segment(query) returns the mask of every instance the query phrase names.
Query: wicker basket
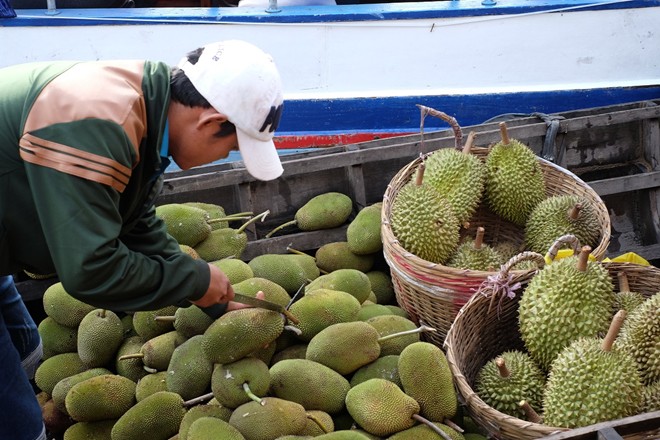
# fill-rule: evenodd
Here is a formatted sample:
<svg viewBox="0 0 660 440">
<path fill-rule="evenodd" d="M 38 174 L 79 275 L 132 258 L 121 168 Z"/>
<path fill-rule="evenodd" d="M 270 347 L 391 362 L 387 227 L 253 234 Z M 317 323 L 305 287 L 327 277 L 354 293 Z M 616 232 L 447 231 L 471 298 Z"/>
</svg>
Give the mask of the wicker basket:
<svg viewBox="0 0 660 440">
<path fill-rule="evenodd" d="M 444 346 L 450 368 L 453 374 L 461 402 L 465 405 L 470 416 L 494 438 L 511 440 L 536 439 L 556 433 L 569 430 L 526 421 L 500 412 L 486 404 L 476 393 L 473 388 L 479 370 L 490 360 L 505 351 L 514 349 L 525 350 L 518 328 L 518 308 L 521 290 L 511 299 L 491 289 L 482 289 L 461 309 L 448 333 Z M 660 290 L 660 269 L 650 266 L 643 266 L 630 263 L 602 263 L 608 270 L 616 288 L 618 289 L 618 275 L 621 271 L 626 274 L 631 291 L 639 292 L 648 297 Z M 623 436 L 627 440 L 656 439 L 660 438 L 660 426 L 651 430 Z M 513 258 L 525 259 L 525 254 L 534 254 L 527 252 Z M 507 263 L 499 274 L 506 272 Z"/>
<path fill-rule="evenodd" d="M 412 318 L 435 328 L 438 332 L 426 334 L 425 338 L 441 346 L 456 314 L 477 290 L 485 279 L 496 274 L 495 272 L 458 269 L 430 262 L 419 257 L 404 249 L 394 235 L 390 223 L 392 202 L 402 187 L 411 179 L 422 160 L 432 152 L 411 162 L 400 170 L 392 179 L 385 192 L 383 201 L 382 224 L 383 253 L 390 268 L 397 301 L 409 314 Z M 609 245 L 611 230 L 610 218 L 605 204 L 595 191 L 574 174 L 546 160 L 538 158 L 545 179 L 547 196 L 560 195 L 577 195 L 585 198 L 593 204 L 600 224 L 601 235 L 598 245 L 593 247 L 592 254 L 596 259 L 602 259 Z M 524 241 L 524 228 L 504 220 L 490 211 L 483 203 L 469 221 L 470 227 L 461 231 L 473 237 L 478 227 L 485 227 L 485 242 L 492 245 L 505 241 L 523 245 Z M 531 271 L 517 270 L 512 272 L 513 277 L 523 281 L 531 276 Z M 482 147 L 473 147 L 471 152 L 484 160 L 490 150 Z"/>
</svg>

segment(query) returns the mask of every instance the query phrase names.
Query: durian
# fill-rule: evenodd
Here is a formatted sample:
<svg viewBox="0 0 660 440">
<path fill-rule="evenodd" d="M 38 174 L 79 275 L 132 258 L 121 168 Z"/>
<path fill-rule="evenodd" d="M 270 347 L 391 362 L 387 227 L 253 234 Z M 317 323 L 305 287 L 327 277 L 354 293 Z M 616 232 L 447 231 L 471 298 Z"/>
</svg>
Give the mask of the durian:
<svg viewBox="0 0 660 440">
<path fill-rule="evenodd" d="M 563 258 L 546 265 L 530 280 L 521 298 L 519 305 L 519 324 L 521 337 L 528 351 L 541 367 L 547 371 L 551 363 L 561 350 L 579 337 L 594 337 L 607 330 L 612 314 L 612 307 L 614 299 L 614 288 L 608 272 L 599 262 L 588 260 L 591 248 L 585 245 L 579 254 Z"/>
<path fill-rule="evenodd" d="M 634 415 L 638 413 L 643 402 L 643 388 L 634 360 L 630 354 L 612 345 L 621 325 L 626 316 L 626 312 L 622 310 L 616 314 L 605 338 L 589 337 L 578 338 L 563 350 L 559 354 L 552 364 L 544 397 L 544 424 L 557 427 L 576 428 Z"/>
<path fill-rule="evenodd" d="M 517 140 L 509 138 L 505 123 L 501 122 L 500 127 L 502 140 L 493 146 L 486 159 L 486 176 L 485 193 L 488 204 L 493 212 L 503 218 L 517 225 L 524 227 L 532 211 L 545 197 L 545 183 L 543 173 L 537 157 L 527 146 Z"/>
<path fill-rule="evenodd" d="M 427 261 L 442 264 L 448 259 L 458 246 L 460 225 L 448 201 L 431 186 L 423 182 L 425 165 L 421 162 L 417 170 L 416 179 L 405 184 L 401 189 L 392 202 L 390 220 L 393 234 L 399 241 L 404 249 Z"/>
<path fill-rule="evenodd" d="M 525 227 L 525 239 L 528 250 L 544 254 L 557 238 L 569 234 L 574 235 L 581 244 L 596 247 L 601 234 L 600 223 L 594 206 L 587 200 L 575 195 L 562 194 L 549 197 L 539 202 L 537 206 L 532 210 Z"/>
<path fill-rule="evenodd" d="M 615 295 L 614 312 L 623 309 L 630 314 L 634 309 L 645 301 L 645 297 L 640 293 L 631 291 L 626 273 L 622 271 L 617 274 L 619 284 L 619 288 Z"/>
<path fill-rule="evenodd" d="M 452 255 L 447 263 L 447 266 L 478 271 L 493 271 L 500 267 L 503 257 L 491 246 L 483 241 L 485 230 L 483 227 L 478 227 L 476 233 L 475 240 L 467 239 L 463 241 Z"/>
<path fill-rule="evenodd" d="M 448 200 L 460 224 L 468 221 L 476 209 L 481 199 L 485 183 L 486 171 L 484 163 L 477 156 L 470 153 L 475 134 L 471 132 L 462 151 L 454 148 L 444 148 L 437 150 L 429 155 L 426 160 L 426 181 Z"/>
<path fill-rule="evenodd" d="M 475 384 L 475 389 L 480 398 L 488 405 L 501 412 L 522 419 L 527 419 L 525 412 L 519 405 L 520 401 L 524 400 L 537 412 L 542 411 L 542 402 L 545 385 L 545 375 L 528 353 L 517 350 L 510 350 L 487 362 L 479 371 Z"/>
</svg>

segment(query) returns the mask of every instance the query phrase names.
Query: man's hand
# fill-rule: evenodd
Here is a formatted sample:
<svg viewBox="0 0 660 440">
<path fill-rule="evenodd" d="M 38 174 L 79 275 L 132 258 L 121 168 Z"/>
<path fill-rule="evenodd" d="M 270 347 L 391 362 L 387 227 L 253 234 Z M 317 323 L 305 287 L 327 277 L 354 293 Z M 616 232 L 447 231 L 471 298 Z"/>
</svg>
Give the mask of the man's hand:
<svg viewBox="0 0 660 440">
<path fill-rule="evenodd" d="M 194 304 L 200 307 L 208 307 L 220 303 L 228 303 L 234 299 L 234 291 L 228 278 L 225 273 L 215 265 L 209 264 L 210 274 L 211 275 L 209 287 L 203 297 L 195 301 L 190 301 Z"/>
</svg>

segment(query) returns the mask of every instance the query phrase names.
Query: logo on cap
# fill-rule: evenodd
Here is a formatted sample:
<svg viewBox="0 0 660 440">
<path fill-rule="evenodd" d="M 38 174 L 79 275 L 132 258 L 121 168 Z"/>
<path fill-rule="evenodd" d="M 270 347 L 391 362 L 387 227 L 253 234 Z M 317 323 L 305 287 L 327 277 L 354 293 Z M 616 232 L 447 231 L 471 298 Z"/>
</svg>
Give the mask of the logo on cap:
<svg viewBox="0 0 660 440">
<path fill-rule="evenodd" d="M 277 128 L 279 124 L 281 117 L 283 106 L 283 104 L 276 106 L 271 106 L 270 110 L 264 122 L 259 130 L 261 132 L 265 131 L 269 127 L 268 132 L 274 132 Z"/>
</svg>

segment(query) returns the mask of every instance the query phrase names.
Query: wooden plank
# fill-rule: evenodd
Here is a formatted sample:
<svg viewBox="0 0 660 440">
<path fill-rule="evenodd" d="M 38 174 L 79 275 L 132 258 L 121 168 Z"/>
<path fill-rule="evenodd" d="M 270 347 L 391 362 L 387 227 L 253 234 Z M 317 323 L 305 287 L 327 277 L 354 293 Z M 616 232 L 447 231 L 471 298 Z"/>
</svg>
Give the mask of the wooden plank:
<svg viewBox="0 0 660 440">
<path fill-rule="evenodd" d="M 342 227 L 317 231 L 296 233 L 248 242 L 246 249 L 241 256 L 241 260 L 248 261 L 259 255 L 269 253 L 281 254 L 288 253 L 288 247 L 314 255 L 311 251 L 314 251 L 323 245 L 327 243 L 346 240 L 346 234 L 347 224 Z"/>
<path fill-rule="evenodd" d="M 656 244 L 644 245 L 631 245 L 627 247 L 622 251 L 626 253 L 631 252 L 635 253 L 639 255 L 648 261 L 660 259 L 660 244 Z M 617 252 L 616 254 L 606 255 L 611 258 L 618 256 L 623 252 Z"/>
<path fill-rule="evenodd" d="M 541 440 L 597 440 L 599 431 L 614 429 L 619 435 L 640 434 L 657 430 L 656 434 L 660 436 L 660 411 L 655 411 L 624 418 L 612 421 L 600 423 L 581 428 L 577 428 L 543 437 Z M 648 437 L 651 438 L 660 438 L 658 437 Z"/>
<path fill-rule="evenodd" d="M 601 196 L 622 193 L 631 191 L 652 189 L 660 187 L 660 171 L 655 171 L 641 174 L 592 181 L 586 182 Z"/>
</svg>

